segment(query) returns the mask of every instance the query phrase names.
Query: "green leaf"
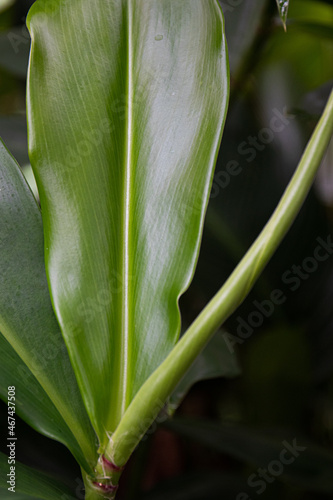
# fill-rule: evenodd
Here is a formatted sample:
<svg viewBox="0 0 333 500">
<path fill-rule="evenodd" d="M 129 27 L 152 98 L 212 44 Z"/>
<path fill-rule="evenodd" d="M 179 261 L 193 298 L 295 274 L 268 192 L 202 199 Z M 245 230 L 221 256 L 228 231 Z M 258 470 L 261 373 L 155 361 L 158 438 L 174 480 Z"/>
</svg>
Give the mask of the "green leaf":
<svg viewBox="0 0 333 500">
<path fill-rule="evenodd" d="M 43 235 L 41 214 L 36 202 L 18 166 L 0 141 L 0 273 L 1 277 L 0 296 L 0 331 L 37 380 L 59 412 L 79 444 L 86 459 L 92 465 L 95 459 L 95 438 L 82 401 L 66 348 L 53 312 L 49 296 L 43 258 Z M 4 370 L 14 363 L 16 358 L 3 360 L 10 351 L 5 348 L 1 353 L 0 369 L 3 362 Z M 18 373 L 13 372 L 13 380 L 17 379 L 21 391 L 25 391 L 24 384 Z M 48 423 L 53 432 L 58 432 L 58 421 L 53 425 L 51 419 Z M 24 397 L 28 397 L 29 391 L 36 384 L 32 381 L 32 386 L 27 387 Z M 73 437 L 69 438 L 68 447 L 73 448 Z M 45 396 L 41 401 L 41 409 L 45 400 Z M 81 464 L 87 469 L 87 462 Z M 53 416 L 57 421 L 57 413 Z"/>
<path fill-rule="evenodd" d="M 33 428 L 46 436 L 56 440 L 62 443 L 68 447 L 79 463 L 87 465 L 81 449 L 72 433 L 64 421 L 62 417 L 52 402 L 35 377 L 4 337 L 0 333 L 0 396 L 3 401 L 7 403 L 8 393 L 8 386 L 15 386 L 15 412 L 19 416 Z"/>
<path fill-rule="evenodd" d="M 30 157 L 40 195 L 44 224 L 47 272 L 54 308 L 70 353 L 71 359 L 88 412 L 102 444 L 108 440 L 105 430 L 113 431 L 141 385 L 164 359 L 178 339 L 180 324 L 178 299 L 190 283 L 197 259 L 205 211 L 228 98 L 228 68 L 221 12 L 216 1 L 186 0 L 181 2 L 101 1 L 80 0 L 75 2 L 61 2 L 46 16 L 47 0 L 38 0 L 27 17 L 32 40 L 28 90 L 28 116 Z"/>
<path fill-rule="evenodd" d="M 296 171 L 288 185 L 277 207 L 269 220 L 253 244 L 225 283 L 205 307 L 167 357 L 142 386 L 114 432 L 112 438 L 106 450 L 107 457 L 112 457 L 113 462 L 119 465 L 125 464 L 142 436 L 157 416 L 162 404 L 166 401 L 209 340 L 218 329 L 243 301 L 251 289 L 274 252 L 289 229 L 304 202 L 331 138 L 333 129 L 333 90 L 322 115 L 303 154 Z M 126 432 L 132 439 L 123 439 Z"/>
<path fill-rule="evenodd" d="M 329 493 L 333 493 L 333 479 L 332 475 L 333 459 L 332 452 L 318 446 L 304 437 L 295 436 L 288 431 L 279 431 L 271 430 L 265 431 L 248 428 L 240 425 L 222 424 L 211 421 L 183 419 L 169 420 L 165 425 L 169 428 L 182 435 L 195 440 L 212 449 L 259 467 L 268 468 L 271 461 L 281 461 L 283 468 L 283 473 L 288 481 L 307 489 Z"/>
<path fill-rule="evenodd" d="M 180 382 L 170 398 L 170 407 L 173 412 L 176 409 L 184 398 L 192 386 L 197 382 L 203 380 L 224 377 L 231 378 L 240 375 L 241 371 L 236 354 L 231 352 L 228 347 L 222 332 L 217 332 L 197 358 L 189 370 Z"/>
<path fill-rule="evenodd" d="M 0 491 L 2 500 L 6 500 L 12 498 L 23 500 L 41 499 L 48 500 L 74 500 L 75 497 L 72 492 L 67 486 L 45 474 L 29 467 L 16 461 L 9 464 L 7 455 L 0 453 Z M 10 467 L 15 467 L 15 486 L 7 483 L 11 478 L 7 476 L 10 472 Z M 7 490 L 11 487 L 15 487 L 15 492 Z"/>
<path fill-rule="evenodd" d="M 276 0 L 277 5 L 280 17 L 281 20 L 285 31 L 286 31 L 287 13 L 288 15 L 289 0 Z"/>
</svg>

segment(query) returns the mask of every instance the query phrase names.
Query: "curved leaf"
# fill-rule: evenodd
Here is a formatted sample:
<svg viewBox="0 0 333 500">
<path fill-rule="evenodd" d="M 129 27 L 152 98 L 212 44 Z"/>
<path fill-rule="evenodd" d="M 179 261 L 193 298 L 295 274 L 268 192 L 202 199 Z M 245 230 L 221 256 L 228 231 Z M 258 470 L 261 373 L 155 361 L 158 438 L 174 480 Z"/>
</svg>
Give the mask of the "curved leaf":
<svg viewBox="0 0 333 500">
<path fill-rule="evenodd" d="M 75 437 L 88 461 L 93 464 L 95 457 L 95 437 L 84 407 L 64 342 L 51 306 L 44 267 L 43 250 L 43 235 L 41 214 L 36 202 L 17 164 L 0 141 L 0 271 L 1 278 L 0 295 L 0 331 L 40 384 L 57 409 Z M 5 349 L 1 354 L 1 358 L 7 354 Z M 4 363 L 4 369 L 9 362 L 8 358 Z M 51 429 L 53 421 L 48 421 Z M 72 437 L 68 445 L 72 447 Z M 57 433 L 57 425 L 53 431 Z M 87 467 L 86 461 L 82 466 Z M 26 397 L 29 392 L 28 386 Z"/>
<path fill-rule="evenodd" d="M 85 468 L 89 467 L 75 438 L 58 411 L 35 377 L 4 337 L 0 333 L 0 398 L 7 403 L 8 389 L 9 386 L 15 386 L 16 390 L 15 403 L 15 412 L 18 415 L 33 428 L 46 436 L 56 440 L 67 446 L 80 464 L 84 464 Z"/>
<path fill-rule="evenodd" d="M 167 355 L 177 340 L 180 328 L 178 299 L 190 283 L 196 262 L 213 169 L 227 106 L 228 86 L 227 59 L 221 12 L 216 1 L 196 0 L 144 2 L 137 0 L 59 2 L 47 16 L 47 0 L 38 0 L 30 12 L 28 23 L 32 38 L 28 91 L 28 118 L 30 159 L 36 178 L 43 210 L 47 271 L 53 304 L 66 341 L 88 412 L 102 443 L 107 441 L 105 430 L 112 431 L 142 384 Z"/>
<path fill-rule="evenodd" d="M 12 498 L 23 500 L 43 499 L 44 500 L 74 500 L 75 497 L 73 493 L 66 485 L 59 482 L 42 472 L 36 470 L 16 461 L 13 465 L 8 463 L 8 456 L 0 452 L 0 488 L 1 498 L 5 500 Z M 15 486 L 7 483 L 11 465 L 15 470 Z M 8 491 L 8 487 L 15 487 L 14 491 Z"/>
</svg>

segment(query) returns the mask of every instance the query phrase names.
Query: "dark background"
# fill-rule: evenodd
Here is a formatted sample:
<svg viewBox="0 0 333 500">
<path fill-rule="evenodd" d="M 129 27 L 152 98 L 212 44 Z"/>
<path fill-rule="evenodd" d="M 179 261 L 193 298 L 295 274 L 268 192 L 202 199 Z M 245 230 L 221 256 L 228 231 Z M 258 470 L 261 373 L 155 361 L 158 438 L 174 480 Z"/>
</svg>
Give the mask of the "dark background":
<svg viewBox="0 0 333 500">
<path fill-rule="evenodd" d="M 333 150 L 331 144 L 311 192 L 295 223 L 250 295 L 225 326 L 231 348 L 236 351 L 241 371 L 240 376 L 202 381 L 193 387 L 173 419 L 162 424 L 154 434 L 150 433 L 135 453 L 121 483 L 120 499 L 227 500 L 264 499 L 317 500 L 333 498 L 333 293 L 333 255 L 315 265 L 312 258 L 319 241 L 333 239 Z M 333 77 L 333 9 L 331 2 L 292 0 L 285 34 L 273 0 L 227 0 L 221 3 L 224 11 L 231 69 L 231 97 L 227 121 L 217 164 L 197 272 L 190 288 L 181 301 L 184 330 L 188 326 L 226 279 L 269 218 L 294 171 L 328 97 Z M 0 12 L 0 135 L 31 180 L 27 150 L 25 106 L 25 79 L 29 50 L 29 37 L 23 22 L 32 1 L 15 0 L 10 7 Z M 17 427 L 19 441 L 18 458 L 25 463 L 50 472 L 80 489 L 80 472 L 75 462 L 64 447 L 41 436 L 19 420 Z M 291 465 L 278 466 L 281 451 L 296 440 L 298 446 L 306 447 Z M 272 472 L 256 486 L 249 484 L 247 480 L 261 468 Z M 281 304 L 273 304 L 271 293 L 280 289 Z M 246 339 L 239 337 L 240 323 L 248 333 Z"/>
</svg>

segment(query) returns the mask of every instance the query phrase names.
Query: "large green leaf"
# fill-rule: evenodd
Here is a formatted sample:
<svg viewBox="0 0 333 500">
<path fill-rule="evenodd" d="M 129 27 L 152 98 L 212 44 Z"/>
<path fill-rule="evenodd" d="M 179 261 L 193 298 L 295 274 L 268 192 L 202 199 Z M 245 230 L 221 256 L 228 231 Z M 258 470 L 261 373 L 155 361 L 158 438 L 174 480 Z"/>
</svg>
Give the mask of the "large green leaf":
<svg viewBox="0 0 333 500">
<path fill-rule="evenodd" d="M 44 418 L 48 420 L 48 431 L 57 436 L 59 432 L 60 414 L 65 422 L 62 422 L 63 441 L 73 450 L 73 443 L 78 442 L 86 458 L 92 465 L 95 458 L 95 437 L 86 413 L 69 359 L 68 354 L 52 309 L 45 272 L 43 254 L 43 234 L 41 212 L 17 164 L 0 141 L 0 273 L 1 277 L 0 296 L 0 330 L 2 334 L 36 379 L 44 391 L 39 391 L 40 401 L 30 402 L 31 418 L 36 414 L 36 407 L 42 412 L 49 397 L 53 403 L 49 408 L 50 415 L 43 413 L 36 422 L 36 426 L 41 425 Z M 7 373 L 8 385 L 18 384 L 19 398 L 27 398 L 36 385 L 33 379 L 24 382 L 24 377 L 13 371 L 12 383 Z M 6 380 L 6 370 L 13 368 L 18 359 L 2 340 L 3 347 L 0 357 L 0 370 L 2 370 L 2 381 Z M 87 462 L 81 464 L 87 468 Z M 7 389 L 3 387 L 2 393 Z"/>
<path fill-rule="evenodd" d="M 0 453 L 0 495 L 2 500 L 13 498 L 21 500 L 32 500 L 36 499 L 51 500 L 74 500 L 75 496 L 71 490 L 65 485 L 42 472 L 36 470 L 16 461 L 9 460 L 7 455 Z M 8 483 L 12 479 L 14 484 Z M 14 491 L 7 490 L 12 487 Z M 14 475 L 7 477 L 12 472 Z M 9 468 L 14 467 L 14 469 Z"/>
<path fill-rule="evenodd" d="M 65 339 L 89 415 L 102 443 L 107 441 L 106 431 L 113 431 L 141 385 L 166 356 L 177 340 L 180 328 L 178 299 L 190 283 L 195 267 L 214 165 L 227 106 L 228 88 L 227 58 L 221 13 L 217 1 L 197 0 L 169 1 L 114 0 L 106 1 L 79 0 L 55 3 L 47 16 L 47 0 L 38 0 L 27 17 L 32 41 L 28 88 L 28 117 L 30 157 L 38 185 L 43 213 L 47 271 L 53 305 Z"/>
</svg>

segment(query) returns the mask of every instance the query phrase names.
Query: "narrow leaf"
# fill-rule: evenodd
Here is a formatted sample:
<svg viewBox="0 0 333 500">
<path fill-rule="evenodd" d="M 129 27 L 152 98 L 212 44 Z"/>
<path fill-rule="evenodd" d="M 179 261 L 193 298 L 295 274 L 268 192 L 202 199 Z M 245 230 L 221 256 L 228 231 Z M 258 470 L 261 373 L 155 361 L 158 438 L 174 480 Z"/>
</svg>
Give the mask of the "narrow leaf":
<svg viewBox="0 0 333 500">
<path fill-rule="evenodd" d="M 107 441 L 106 430 L 113 431 L 141 385 L 167 355 L 177 340 L 180 328 L 178 299 L 190 283 L 196 262 L 211 179 L 227 105 L 228 85 L 227 57 L 220 10 L 216 1 L 196 0 L 143 2 L 139 0 L 120 1 L 84 0 L 61 2 L 47 15 L 47 0 L 39 0 L 33 5 L 28 21 L 32 38 L 28 98 L 29 150 L 43 209 L 47 272 L 53 302 L 89 414 L 102 443 Z"/>
<path fill-rule="evenodd" d="M 92 464 L 95 459 L 95 441 L 94 434 L 86 414 L 64 342 L 51 306 L 44 267 L 43 250 L 43 235 L 41 214 L 36 202 L 18 166 L 0 141 L 0 273 L 1 277 L 0 292 L 0 331 L 37 380 L 51 400 L 75 437 L 88 461 Z M 6 349 L 0 355 L 6 356 Z M 30 393 L 28 386 L 26 396 Z M 86 462 L 82 466 L 87 467 Z"/>
<path fill-rule="evenodd" d="M 15 0 L 0 0 L 0 13 L 1 13 L 7 9 L 13 4 Z"/>
<path fill-rule="evenodd" d="M 9 460 L 7 455 L 0 453 L 0 488 L 1 498 L 4 500 L 11 498 L 23 500 L 27 497 L 27 500 L 37 499 L 50 500 L 74 500 L 75 497 L 72 492 L 67 486 L 43 473 L 18 462 Z M 12 470 L 12 480 L 13 484 L 10 483 L 11 478 L 10 476 Z M 9 488 L 14 488 L 14 490 L 9 490 Z M 15 469 L 10 469 L 11 466 Z"/>
</svg>

